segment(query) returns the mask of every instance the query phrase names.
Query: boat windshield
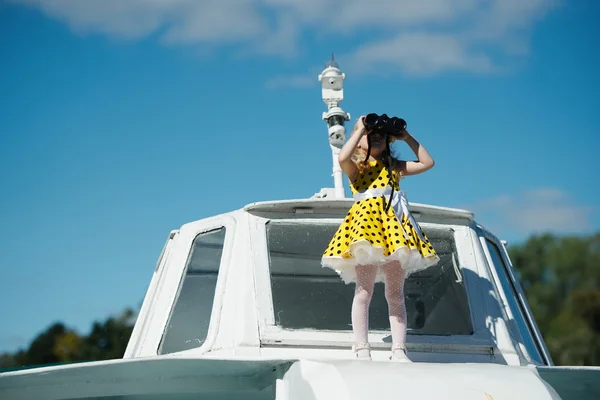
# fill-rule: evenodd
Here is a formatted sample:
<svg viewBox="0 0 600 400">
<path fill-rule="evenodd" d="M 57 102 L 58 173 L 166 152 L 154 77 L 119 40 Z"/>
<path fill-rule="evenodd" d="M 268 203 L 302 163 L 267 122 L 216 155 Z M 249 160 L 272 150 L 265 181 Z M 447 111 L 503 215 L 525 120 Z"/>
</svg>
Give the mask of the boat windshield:
<svg viewBox="0 0 600 400">
<path fill-rule="evenodd" d="M 284 329 L 347 331 L 352 330 L 350 313 L 355 285 L 345 284 L 332 269 L 321 267 L 320 261 L 323 251 L 339 225 L 335 222 L 291 220 L 272 220 L 267 223 L 267 239 L 270 262 L 271 287 L 275 324 Z M 405 297 L 408 321 L 408 334 L 435 335 L 471 335 L 473 331 L 466 293 L 457 254 L 453 231 L 446 227 L 429 228 L 422 226 L 441 259 L 437 265 L 426 270 L 410 275 L 405 284 Z M 388 310 L 382 283 L 376 283 L 370 310 L 370 330 L 389 332 Z"/>
</svg>

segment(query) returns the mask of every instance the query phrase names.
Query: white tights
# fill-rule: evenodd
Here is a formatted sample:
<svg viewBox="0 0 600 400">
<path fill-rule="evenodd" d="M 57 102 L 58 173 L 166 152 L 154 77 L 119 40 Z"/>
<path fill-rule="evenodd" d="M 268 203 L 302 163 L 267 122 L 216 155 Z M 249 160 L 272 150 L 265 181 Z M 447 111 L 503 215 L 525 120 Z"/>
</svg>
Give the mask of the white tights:
<svg viewBox="0 0 600 400">
<path fill-rule="evenodd" d="M 388 306 L 393 345 L 404 348 L 406 340 L 407 320 L 404 292 L 404 284 L 406 276 L 405 272 L 401 269 L 398 261 L 394 261 L 383 266 L 383 271 L 385 275 L 385 295 Z M 368 343 L 368 335 L 369 307 L 373 293 L 377 267 L 372 265 L 361 265 L 356 267 L 356 286 L 355 293 L 352 305 L 352 322 L 355 341 L 358 344 L 364 344 Z M 394 352 L 403 350 L 399 349 Z"/>
</svg>

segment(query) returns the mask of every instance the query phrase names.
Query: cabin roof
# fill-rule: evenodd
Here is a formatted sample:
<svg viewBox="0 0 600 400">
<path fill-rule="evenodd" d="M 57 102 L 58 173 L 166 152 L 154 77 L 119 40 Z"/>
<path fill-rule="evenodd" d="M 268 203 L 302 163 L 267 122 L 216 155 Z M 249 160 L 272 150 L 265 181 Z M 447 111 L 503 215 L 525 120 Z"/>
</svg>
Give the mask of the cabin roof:
<svg viewBox="0 0 600 400">
<path fill-rule="evenodd" d="M 273 212 L 307 214 L 319 212 L 346 212 L 354 202 L 353 198 L 338 199 L 310 198 L 308 199 L 299 199 L 257 202 L 246 205 L 243 209 L 248 212 Z M 409 203 L 409 207 L 412 213 L 430 216 L 434 217 L 466 219 L 472 221 L 475 215 L 470 211 L 456 208 L 451 208 L 418 203 Z"/>
</svg>

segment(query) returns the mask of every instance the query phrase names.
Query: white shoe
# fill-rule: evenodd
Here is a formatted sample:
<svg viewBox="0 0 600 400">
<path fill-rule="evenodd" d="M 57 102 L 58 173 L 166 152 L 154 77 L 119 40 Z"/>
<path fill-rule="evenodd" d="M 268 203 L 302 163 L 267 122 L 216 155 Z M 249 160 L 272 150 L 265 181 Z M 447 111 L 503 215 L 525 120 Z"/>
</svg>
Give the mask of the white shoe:
<svg viewBox="0 0 600 400">
<path fill-rule="evenodd" d="M 370 353 L 370 347 L 369 343 L 360 343 L 353 346 L 352 345 L 352 349 L 356 358 L 366 360 L 370 360 L 372 359 Z"/>
<path fill-rule="evenodd" d="M 395 344 L 392 348 L 392 353 L 390 357 L 391 362 L 412 363 L 412 362 L 407 356 L 407 354 L 405 346 L 401 344 Z"/>
</svg>

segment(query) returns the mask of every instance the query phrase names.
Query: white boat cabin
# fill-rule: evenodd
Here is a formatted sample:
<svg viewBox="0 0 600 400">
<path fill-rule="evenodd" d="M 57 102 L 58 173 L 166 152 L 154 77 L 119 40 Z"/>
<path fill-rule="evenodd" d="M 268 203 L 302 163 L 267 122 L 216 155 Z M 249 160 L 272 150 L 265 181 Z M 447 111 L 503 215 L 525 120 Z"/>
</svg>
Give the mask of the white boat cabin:
<svg viewBox="0 0 600 400">
<path fill-rule="evenodd" d="M 233 212 L 186 224 L 170 234 L 158 261 L 124 358 L 167 356 L 198 358 L 332 359 L 352 359 L 353 338 L 350 315 L 354 284 L 345 285 L 335 272 L 320 265 L 321 254 L 352 204 L 352 199 L 314 199 L 256 203 Z M 469 211 L 416 204 L 410 204 L 411 211 L 432 242 L 442 260 L 435 266 L 410 276 L 406 282 L 405 291 L 408 319 L 408 354 L 412 361 L 430 363 L 490 363 L 510 365 L 552 365 L 552 361 L 533 318 L 509 259 L 504 243 L 476 222 Z M 370 310 L 370 338 L 374 361 L 388 359 L 391 343 L 387 306 L 383 293 L 383 284 L 377 283 Z"/>
<path fill-rule="evenodd" d="M 353 359 L 350 314 L 354 285 L 345 285 L 335 272 L 319 265 L 322 252 L 350 206 L 352 199 L 315 199 L 256 203 L 236 211 L 187 224 L 171 233 L 160 256 L 123 359 L 33 368 L 0 373 L 0 399 L 14 400 L 125 400 L 164 400 L 221 399 L 269 400 L 366 399 L 376 394 L 378 399 L 440 399 L 549 400 L 598 399 L 600 368 L 554 367 L 527 305 L 503 243 L 473 220 L 473 215 L 467 211 L 412 204 L 411 210 L 442 258 L 437 265 L 407 278 L 405 292 L 409 322 L 408 355 L 414 362 L 409 364 L 389 362 L 391 348 L 387 308 L 381 284 L 377 284 L 370 313 L 372 361 Z"/>
</svg>

